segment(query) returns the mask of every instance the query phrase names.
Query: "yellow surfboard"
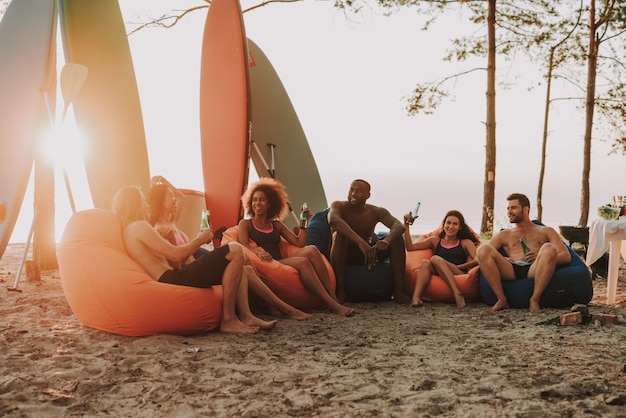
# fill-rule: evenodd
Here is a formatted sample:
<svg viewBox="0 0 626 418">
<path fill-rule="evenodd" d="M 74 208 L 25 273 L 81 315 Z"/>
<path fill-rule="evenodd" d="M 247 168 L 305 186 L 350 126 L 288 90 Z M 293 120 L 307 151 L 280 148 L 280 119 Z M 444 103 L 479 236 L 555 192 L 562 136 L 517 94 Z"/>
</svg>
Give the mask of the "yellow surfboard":
<svg viewBox="0 0 626 418">
<path fill-rule="evenodd" d="M 89 69 L 85 84 L 73 102 L 76 123 L 87 136 L 87 154 L 85 158 L 85 167 L 94 207 L 110 209 L 113 197 L 119 188 L 129 185 L 141 185 L 146 191 L 149 186 L 150 173 L 142 113 L 130 49 L 120 8 L 117 0 L 62 0 L 60 4 L 62 38 L 67 61 L 84 65 Z"/>
</svg>

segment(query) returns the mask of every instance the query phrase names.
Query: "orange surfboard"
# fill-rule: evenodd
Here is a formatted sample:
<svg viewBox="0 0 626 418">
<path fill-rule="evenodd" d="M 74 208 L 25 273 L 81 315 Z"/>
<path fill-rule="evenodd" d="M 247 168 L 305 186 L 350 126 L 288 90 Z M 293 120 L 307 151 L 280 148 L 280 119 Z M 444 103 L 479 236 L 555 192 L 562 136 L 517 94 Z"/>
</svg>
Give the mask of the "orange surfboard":
<svg viewBox="0 0 626 418">
<path fill-rule="evenodd" d="M 211 223 L 214 230 L 224 226 L 228 227 L 236 225 L 243 213 L 240 200 L 248 182 L 249 166 L 249 151 L 250 117 L 248 59 L 247 42 L 239 0 L 213 0 L 208 11 L 203 38 L 200 87 L 200 120 L 202 161 L 206 206 L 211 212 Z"/>
</svg>

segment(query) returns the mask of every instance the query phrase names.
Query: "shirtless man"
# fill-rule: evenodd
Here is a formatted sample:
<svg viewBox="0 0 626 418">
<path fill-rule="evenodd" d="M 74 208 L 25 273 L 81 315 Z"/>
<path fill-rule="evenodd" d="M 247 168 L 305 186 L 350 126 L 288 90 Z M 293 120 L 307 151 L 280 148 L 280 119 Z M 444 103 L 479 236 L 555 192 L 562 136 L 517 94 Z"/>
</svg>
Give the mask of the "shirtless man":
<svg viewBox="0 0 626 418">
<path fill-rule="evenodd" d="M 523 194 L 515 193 L 508 196 L 507 214 L 510 223 L 514 224 L 514 228 L 501 231 L 488 243 L 483 244 L 477 248 L 477 260 L 483 275 L 495 293 L 497 301 L 490 310 L 495 311 L 507 309 L 509 305 L 503 290 L 502 280 L 511 280 L 534 277 L 534 290 L 529 302 L 529 311 L 535 313 L 540 311 L 540 298 L 550 281 L 557 266 L 571 263 L 571 255 L 554 229 L 546 226 L 541 226 L 534 223 L 529 219 L 530 204 L 529 199 Z M 531 249 L 525 255 L 520 239 Z M 500 248 L 504 250 L 506 257 L 499 252 Z"/>
<path fill-rule="evenodd" d="M 139 187 L 129 186 L 119 190 L 114 199 L 113 210 L 120 220 L 122 228 L 124 244 L 130 256 L 156 281 L 178 285 L 206 288 L 221 284 L 223 293 L 222 314 L 220 328 L 221 332 L 246 333 L 255 333 L 260 329 L 272 329 L 277 321 L 264 321 L 254 316 L 250 310 L 248 303 L 248 287 L 262 299 L 283 313 L 295 319 L 306 319 L 310 316 L 286 304 L 270 291 L 258 277 L 251 266 L 246 265 L 245 254 L 242 246 L 237 243 L 230 243 L 206 254 L 185 267 L 174 270 L 167 261 L 183 262 L 201 246 L 214 238 L 211 229 L 201 232 L 186 244 L 175 246 L 165 239 L 144 219 L 145 199 Z"/>
<path fill-rule="evenodd" d="M 345 298 L 344 276 L 347 263 L 371 265 L 385 258 L 390 257 L 391 268 L 393 276 L 393 292 L 395 301 L 399 303 L 409 303 L 410 299 L 403 291 L 403 286 L 406 256 L 403 238 L 404 227 L 401 221 L 392 216 L 385 208 L 375 206 L 365 203 L 370 196 L 370 184 L 364 180 L 358 179 L 351 183 L 347 201 L 336 201 L 331 204 L 328 215 L 328 219 L 332 234 L 332 242 L 330 258 L 336 277 L 337 298 L 343 302 Z M 389 228 L 389 233 L 382 239 L 378 240 L 372 247 L 370 243 L 375 227 L 379 222 Z"/>
</svg>

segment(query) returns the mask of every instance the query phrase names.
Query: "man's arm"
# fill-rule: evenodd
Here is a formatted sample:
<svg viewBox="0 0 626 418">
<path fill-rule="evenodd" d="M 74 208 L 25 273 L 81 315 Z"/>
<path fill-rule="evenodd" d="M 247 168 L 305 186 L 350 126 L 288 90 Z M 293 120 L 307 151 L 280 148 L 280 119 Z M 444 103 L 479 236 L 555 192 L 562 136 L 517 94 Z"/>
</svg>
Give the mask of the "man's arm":
<svg viewBox="0 0 626 418">
<path fill-rule="evenodd" d="M 507 230 L 502 230 L 492 237 L 493 238 L 486 243 L 493 247 L 497 250 L 499 250 L 503 247 L 504 243 L 504 239 L 507 232 Z"/>
<path fill-rule="evenodd" d="M 380 221 L 383 224 L 390 230 L 383 240 L 385 240 L 388 242 L 401 237 L 404 232 L 404 227 L 403 223 L 393 216 L 391 214 L 387 209 L 378 206 L 377 210 Z"/>
</svg>

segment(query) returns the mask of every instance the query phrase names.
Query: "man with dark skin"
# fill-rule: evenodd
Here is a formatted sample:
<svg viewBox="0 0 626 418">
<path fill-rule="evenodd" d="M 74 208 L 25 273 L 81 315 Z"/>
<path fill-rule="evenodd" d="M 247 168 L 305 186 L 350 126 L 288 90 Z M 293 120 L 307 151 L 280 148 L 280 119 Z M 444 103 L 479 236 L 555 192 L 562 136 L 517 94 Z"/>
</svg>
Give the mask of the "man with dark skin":
<svg viewBox="0 0 626 418">
<path fill-rule="evenodd" d="M 524 278 L 534 278 L 534 286 L 533 293 L 529 301 L 529 311 L 535 313 L 540 312 L 540 298 L 550 281 L 557 266 L 571 263 L 571 256 L 558 234 L 553 228 L 536 224 L 532 222 L 529 216 L 530 206 L 529 199 L 523 194 L 515 193 L 508 196 L 507 214 L 509 221 L 515 227 L 500 231 L 490 242 L 480 245 L 477 250 L 477 260 L 483 275 L 496 295 L 497 301 L 491 309 L 493 312 L 510 308 L 502 284 L 502 280 L 512 280 Z M 525 254 L 521 239 L 530 250 Z M 500 254 L 499 249 L 505 250 L 506 256 Z"/>
<path fill-rule="evenodd" d="M 410 299 L 403 291 L 403 286 L 406 256 L 403 239 L 404 227 L 401 221 L 391 215 L 387 209 L 365 203 L 370 196 L 370 185 L 367 181 L 359 179 L 351 183 L 347 201 L 336 201 L 331 204 L 328 215 L 328 219 L 332 234 L 332 243 L 330 255 L 330 260 L 336 276 L 336 291 L 339 301 L 345 301 L 345 291 L 344 282 L 345 270 L 348 263 L 373 265 L 380 260 L 389 257 L 393 278 L 393 290 L 394 300 L 399 303 L 409 303 Z M 377 240 L 373 246 L 370 242 L 375 228 L 379 222 L 389 228 L 389 233 L 382 239 Z"/>
</svg>

